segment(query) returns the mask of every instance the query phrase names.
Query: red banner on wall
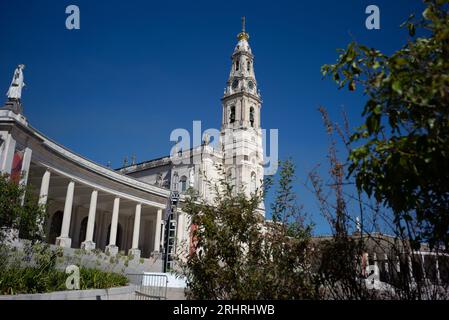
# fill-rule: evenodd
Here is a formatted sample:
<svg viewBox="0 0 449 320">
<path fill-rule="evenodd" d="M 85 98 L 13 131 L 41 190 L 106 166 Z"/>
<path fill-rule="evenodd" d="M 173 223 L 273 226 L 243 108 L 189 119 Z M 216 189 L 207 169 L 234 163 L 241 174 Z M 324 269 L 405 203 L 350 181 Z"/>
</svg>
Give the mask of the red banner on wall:
<svg viewBox="0 0 449 320">
<path fill-rule="evenodd" d="M 197 229 L 198 229 L 198 225 L 192 223 L 191 225 L 190 236 L 190 249 L 189 253 L 191 257 L 195 252 L 197 248 L 197 244 L 198 240 L 196 236 L 194 235 Z"/>
<path fill-rule="evenodd" d="M 19 151 L 17 149 L 14 155 L 11 173 L 11 180 L 18 184 L 20 182 L 21 176 L 22 167 L 24 154 L 24 151 Z"/>
</svg>

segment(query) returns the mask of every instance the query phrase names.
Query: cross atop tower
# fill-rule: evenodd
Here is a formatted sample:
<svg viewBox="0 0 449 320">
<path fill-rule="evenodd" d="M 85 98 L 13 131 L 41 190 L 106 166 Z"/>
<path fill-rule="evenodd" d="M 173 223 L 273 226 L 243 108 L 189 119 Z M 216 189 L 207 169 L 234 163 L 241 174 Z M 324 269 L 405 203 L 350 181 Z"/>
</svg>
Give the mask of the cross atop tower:
<svg viewBox="0 0 449 320">
<path fill-rule="evenodd" d="M 249 40 L 249 35 L 250 34 L 246 33 L 246 19 L 244 15 L 241 19 L 242 23 L 242 30 L 237 36 L 238 40 Z"/>
</svg>

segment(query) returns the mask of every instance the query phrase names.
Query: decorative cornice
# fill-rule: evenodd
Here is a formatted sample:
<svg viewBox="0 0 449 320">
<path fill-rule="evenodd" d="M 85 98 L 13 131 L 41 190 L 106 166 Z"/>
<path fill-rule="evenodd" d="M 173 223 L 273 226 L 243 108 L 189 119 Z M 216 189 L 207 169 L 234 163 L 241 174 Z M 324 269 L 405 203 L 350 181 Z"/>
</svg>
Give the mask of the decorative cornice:
<svg viewBox="0 0 449 320">
<path fill-rule="evenodd" d="M 247 56 L 251 59 L 254 60 L 255 56 L 251 53 L 247 51 L 237 51 L 239 50 L 235 51 L 234 52 L 231 56 L 231 60 L 233 60 L 235 56 L 240 55 L 240 56 L 243 55 Z"/>
<path fill-rule="evenodd" d="M 261 105 L 263 101 L 262 100 L 259 96 L 249 93 L 245 91 L 241 91 L 239 92 L 238 92 L 223 96 L 221 99 L 223 102 L 232 98 L 239 98 L 245 96 L 252 98 L 259 102 Z"/>
</svg>

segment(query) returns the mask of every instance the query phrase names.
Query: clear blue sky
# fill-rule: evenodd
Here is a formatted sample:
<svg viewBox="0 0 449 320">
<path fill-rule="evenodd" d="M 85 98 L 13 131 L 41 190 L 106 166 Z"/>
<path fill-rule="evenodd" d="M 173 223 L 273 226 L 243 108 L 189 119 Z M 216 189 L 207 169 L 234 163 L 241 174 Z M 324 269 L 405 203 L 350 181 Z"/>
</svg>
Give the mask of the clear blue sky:
<svg viewBox="0 0 449 320">
<path fill-rule="evenodd" d="M 313 196 L 301 186 L 308 172 L 318 163 L 325 164 L 328 142 L 317 107 L 321 105 L 327 107 L 334 119 L 338 121 L 341 105 L 348 111 L 353 126 L 360 124 L 364 98 L 361 94 L 339 91 L 331 80 L 322 80 L 320 65 L 335 62 L 337 48 L 344 47 L 353 39 L 391 54 L 405 42 L 408 33 L 398 26 L 413 12 L 421 13 L 422 5 L 420 0 L 270 1 L 111 1 L 15 0 L 0 2 L 0 92 L 6 93 L 15 66 L 24 62 L 26 88 L 23 94 L 24 112 L 31 124 L 46 135 L 69 148 L 101 164 L 111 161 L 114 167 L 120 166 L 125 156 L 136 155 L 138 162 L 169 154 L 169 135 L 174 128 L 192 129 L 192 120 L 201 120 L 204 128 L 219 128 L 221 116 L 220 100 L 229 72 L 231 54 L 241 27 L 240 16 L 246 16 L 250 41 L 255 57 L 255 72 L 263 98 L 262 125 L 266 129 L 279 128 L 280 158 L 292 157 L 298 168 L 300 200 L 317 222 L 317 234 L 329 231 L 319 214 Z M 79 5 L 81 13 L 81 30 L 70 31 L 65 28 L 65 7 L 71 4 Z M 365 28 L 365 8 L 371 4 L 379 5 L 381 12 L 381 30 L 370 31 Z"/>
</svg>

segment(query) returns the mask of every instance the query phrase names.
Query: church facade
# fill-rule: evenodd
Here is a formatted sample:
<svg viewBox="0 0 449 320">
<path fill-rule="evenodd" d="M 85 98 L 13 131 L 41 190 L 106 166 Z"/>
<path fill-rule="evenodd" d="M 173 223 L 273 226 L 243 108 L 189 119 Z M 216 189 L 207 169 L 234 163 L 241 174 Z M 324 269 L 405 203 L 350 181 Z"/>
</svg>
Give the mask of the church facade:
<svg viewBox="0 0 449 320">
<path fill-rule="evenodd" d="M 209 143 L 207 133 L 203 137 L 203 143 L 199 146 L 185 150 L 175 146 L 169 156 L 119 168 L 119 172 L 153 185 L 166 188 L 183 193 L 190 187 L 196 189 L 206 199 L 213 200 L 212 186 L 218 183 L 219 179 L 225 179 L 237 189 L 242 190 L 249 195 L 261 188 L 264 175 L 264 161 L 263 157 L 262 132 L 260 124 L 260 118 L 262 102 L 254 71 L 254 57 L 248 41 L 250 36 L 244 29 L 237 35 L 238 42 L 233 52 L 231 68 L 222 99 L 222 110 L 221 128 L 218 139 L 218 143 L 212 147 Z M 263 203 L 260 211 L 263 213 Z"/>
<path fill-rule="evenodd" d="M 30 192 L 37 194 L 39 203 L 47 207 L 49 217 L 46 232 L 49 243 L 67 248 L 101 249 L 113 255 L 120 251 L 144 258 L 163 257 L 160 253 L 167 252 L 167 245 L 172 229 L 177 250 L 188 250 L 191 230 L 187 215 L 182 211 L 183 195 L 191 186 L 207 199 L 213 200 L 212 185 L 224 178 L 238 189 L 242 189 L 248 195 L 262 188 L 264 156 L 262 143 L 261 114 L 262 102 L 254 70 L 254 56 L 249 44 L 249 35 L 244 28 L 237 36 L 238 42 L 232 54 L 232 63 L 224 94 L 221 99 L 222 111 L 221 128 L 217 142 L 213 147 L 206 136 L 202 144 L 186 150 L 175 148 L 170 156 L 139 163 L 134 163 L 115 170 L 89 160 L 50 139 L 33 127 L 27 120 L 23 112 L 21 98 L 24 81 L 24 65 L 18 66 L 7 94 L 8 98 L 4 107 L 0 109 L 0 172 L 8 175 L 17 182 L 31 187 Z M 263 203 L 259 212 L 264 215 Z M 186 248 L 179 247 L 181 243 L 187 244 Z"/>
</svg>

